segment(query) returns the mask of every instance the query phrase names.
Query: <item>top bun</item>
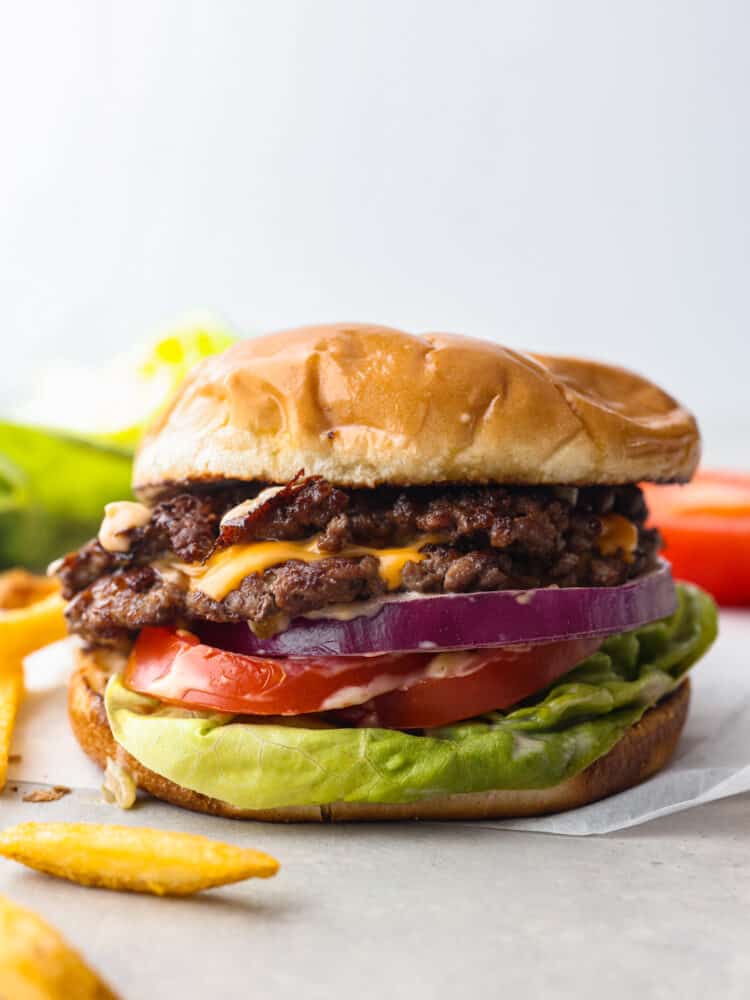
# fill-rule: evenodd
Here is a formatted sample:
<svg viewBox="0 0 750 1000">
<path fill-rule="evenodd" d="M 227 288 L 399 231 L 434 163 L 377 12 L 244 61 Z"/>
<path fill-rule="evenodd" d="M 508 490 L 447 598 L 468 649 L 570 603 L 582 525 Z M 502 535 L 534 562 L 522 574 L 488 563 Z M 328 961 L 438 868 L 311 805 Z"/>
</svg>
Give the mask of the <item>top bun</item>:
<svg viewBox="0 0 750 1000">
<path fill-rule="evenodd" d="M 147 434 L 135 462 L 134 489 L 145 496 L 173 484 L 231 479 L 283 483 L 301 470 L 343 486 L 410 485 L 449 482 L 524 484 L 618 484 L 641 481 L 669 482 L 689 480 L 699 459 L 699 436 L 694 417 L 654 384 L 626 370 L 590 361 L 520 353 L 489 342 L 447 334 L 412 335 L 387 327 L 346 323 L 292 330 L 245 341 L 195 367 Z"/>
</svg>

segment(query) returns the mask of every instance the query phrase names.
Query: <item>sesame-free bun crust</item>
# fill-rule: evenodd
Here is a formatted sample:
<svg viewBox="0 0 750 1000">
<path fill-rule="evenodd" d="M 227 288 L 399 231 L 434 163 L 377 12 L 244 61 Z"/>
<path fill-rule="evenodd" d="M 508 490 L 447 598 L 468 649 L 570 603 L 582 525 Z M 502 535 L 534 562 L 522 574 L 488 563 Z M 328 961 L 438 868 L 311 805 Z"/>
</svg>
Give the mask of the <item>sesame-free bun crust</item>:
<svg viewBox="0 0 750 1000">
<path fill-rule="evenodd" d="M 229 479 L 285 483 L 301 469 L 340 485 L 370 487 L 385 483 L 401 485 L 455 482 L 538 484 L 614 484 L 641 481 L 682 481 L 691 478 L 699 457 L 699 438 L 694 418 L 654 383 L 623 369 L 589 361 L 519 353 L 489 342 L 440 333 L 415 336 L 390 328 L 358 324 L 336 324 L 288 331 L 241 342 L 194 369 L 147 435 L 135 462 L 134 488 L 148 497 L 168 484 Z"/>
<path fill-rule="evenodd" d="M 98 671 L 94 654 L 79 651 L 77 667 L 71 679 L 69 691 L 69 715 L 75 736 L 86 754 L 104 769 L 108 757 L 117 759 L 131 770 L 138 786 L 158 798 L 195 811 L 225 817 L 268 821 L 313 822 L 394 820 L 420 819 L 439 820 L 495 819 L 540 815 L 573 809 L 624 790 L 643 781 L 663 768 L 673 754 L 686 719 L 689 705 L 689 681 L 685 680 L 673 693 L 646 712 L 640 721 L 628 729 L 622 739 L 606 754 L 576 776 L 548 789 L 445 795 L 413 803 L 388 804 L 338 803 L 320 806 L 295 806 L 264 810 L 243 810 L 182 787 L 143 766 L 115 742 L 107 718 L 102 695 L 95 690 L 90 680 Z"/>
</svg>

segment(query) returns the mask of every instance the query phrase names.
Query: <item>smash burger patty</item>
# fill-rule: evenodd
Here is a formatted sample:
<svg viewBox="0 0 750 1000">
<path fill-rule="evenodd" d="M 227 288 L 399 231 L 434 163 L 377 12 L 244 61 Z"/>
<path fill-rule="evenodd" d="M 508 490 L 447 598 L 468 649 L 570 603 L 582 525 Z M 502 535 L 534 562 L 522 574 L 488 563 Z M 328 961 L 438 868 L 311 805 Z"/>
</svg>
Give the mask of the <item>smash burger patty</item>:
<svg viewBox="0 0 750 1000">
<path fill-rule="evenodd" d="M 259 624 L 337 604 L 373 598 L 387 591 L 375 556 L 343 557 L 336 555 L 349 544 L 382 548 L 404 544 L 421 535 L 442 536 L 445 542 L 424 545 L 424 559 L 404 564 L 400 590 L 426 594 L 538 588 L 545 586 L 616 586 L 654 567 L 659 541 L 656 530 L 643 528 L 648 512 L 638 487 L 424 487 L 413 489 L 342 490 L 319 478 L 309 478 L 286 490 L 282 499 L 258 504 L 244 520 L 241 505 L 259 494 L 260 488 L 232 486 L 210 492 L 180 493 L 155 505 L 146 524 L 118 535 L 126 551 L 112 553 L 97 540 L 65 558 L 57 572 L 69 603 L 67 615 L 71 631 L 92 642 L 120 644 L 139 628 L 195 618 L 218 622 L 248 621 Z M 331 556 L 313 564 L 292 559 L 244 579 L 221 600 L 213 600 L 199 590 L 188 590 L 189 579 L 176 565 L 206 561 L 221 545 L 228 532 L 234 544 L 268 540 L 299 540 L 316 533 L 318 550 Z M 240 508 L 237 526 L 222 529 L 222 518 Z M 615 525 L 620 537 L 610 537 L 606 528 Z"/>
<path fill-rule="evenodd" d="M 341 324 L 283 332 L 236 345 L 194 369 L 146 434 L 133 468 L 136 500 L 108 504 L 98 537 L 55 567 L 68 601 L 68 626 L 79 639 L 69 701 L 72 728 L 85 751 L 103 767 L 113 757 L 130 770 L 139 786 L 170 802 L 219 815 L 290 820 L 438 818 L 525 815 L 572 808 L 642 781 L 668 762 L 684 723 L 689 702 L 687 672 L 711 644 L 716 631 L 716 610 L 707 594 L 672 580 L 637 483 L 688 481 L 698 462 L 699 438 L 693 417 L 653 382 L 622 369 L 584 360 L 524 354 L 482 341 L 442 334 L 418 336 L 366 324 Z"/>
</svg>

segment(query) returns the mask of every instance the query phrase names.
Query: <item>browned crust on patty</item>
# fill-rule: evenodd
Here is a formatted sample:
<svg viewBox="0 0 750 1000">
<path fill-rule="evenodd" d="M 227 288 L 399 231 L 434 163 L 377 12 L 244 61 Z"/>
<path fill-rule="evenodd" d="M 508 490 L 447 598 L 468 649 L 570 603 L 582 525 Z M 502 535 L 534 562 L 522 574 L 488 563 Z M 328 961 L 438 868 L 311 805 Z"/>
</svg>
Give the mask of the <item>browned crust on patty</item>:
<svg viewBox="0 0 750 1000">
<path fill-rule="evenodd" d="M 508 818 L 541 815 L 574 809 L 625 790 L 649 778 L 667 764 L 675 749 L 687 717 L 690 697 L 689 680 L 685 680 L 676 690 L 647 712 L 608 753 L 577 775 L 552 788 L 515 791 L 500 790 L 477 793 L 445 795 L 413 803 L 337 803 L 321 806 L 293 806 L 263 810 L 244 810 L 182 787 L 146 768 L 115 742 L 108 723 L 102 696 L 91 687 L 87 675 L 92 659 L 89 653 L 79 652 L 77 668 L 71 679 L 69 691 L 69 715 L 74 734 L 86 754 L 103 769 L 108 758 L 115 758 L 131 770 L 138 786 L 160 799 L 194 811 L 231 818 L 295 822 L 368 821 L 420 819 L 427 820 L 463 820 Z"/>
</svg>

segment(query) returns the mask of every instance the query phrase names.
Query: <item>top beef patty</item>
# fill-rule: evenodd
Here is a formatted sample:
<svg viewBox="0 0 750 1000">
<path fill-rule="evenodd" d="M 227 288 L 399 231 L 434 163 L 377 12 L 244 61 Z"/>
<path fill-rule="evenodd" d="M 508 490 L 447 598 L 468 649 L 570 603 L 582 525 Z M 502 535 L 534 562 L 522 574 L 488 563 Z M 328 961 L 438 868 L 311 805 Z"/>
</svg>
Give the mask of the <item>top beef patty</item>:
<svg viewBox="0 0 750 1000">
<path fill-rule="evenodd" d="M 364 600 L 385 592 L 377 557 L 341 555 L 352 545 L 380 548 L 410 544 L 426 534 L 440 539 L 422 547 L 423 559 L 406 563 L 401 577 L 401 590 L 423 593 L 464 592 L 549 586 L 614 586 L 643 573 L 654 565 L 659 544 L 658 533 L 644 528 L 647 511 L 641 491 L 637 486 L 571 488 L 438 485 L 405 489 L 340 489 L 319 478 L 295 480 L 282 489 L 263 491 L 263 484 L 236 484 L 174 493 L 154 507 L 146 524 L 126 532 L 121 552 L 108 551 L 96 540 L 64 558 L 56 570 L 69 604 L 67 612 L 70 629 L 94 644 L 122 644 L 144 625 L 188 624 L 193 617 L 222 622 L 248 620 L 257 628 L 271 630 L 289 617 L 337 603 Z M 196 589 L 189 589 L 189 579 L 178 564 L 202 562 L 220 547 L 242 542 L 304 539 L 315 535 L 324 559 L 309 563 L 293 559 L 246 577 L 220 601 Z M 633 544 L 624 549 L 603 538 L 603 517 L 614 514 L 630 523 Z"/>
</svg>

